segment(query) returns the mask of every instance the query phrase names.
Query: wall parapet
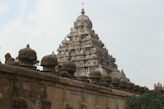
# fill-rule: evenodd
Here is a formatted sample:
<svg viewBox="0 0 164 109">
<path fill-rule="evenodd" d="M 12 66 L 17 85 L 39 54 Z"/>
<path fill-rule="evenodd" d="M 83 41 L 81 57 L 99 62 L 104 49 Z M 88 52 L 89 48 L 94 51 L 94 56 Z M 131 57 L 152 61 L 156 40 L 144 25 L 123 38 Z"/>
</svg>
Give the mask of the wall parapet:
<svg viewBox="0 0 164 109">
<path fill-rule="evenodd" d="M 120 107 L 121 109 L 125 107 L 126 103 L 125 99 L 135 94 L 124 91 L 113 89 L 109 87 L 106 87 L 94 84 L 81 81 L 64 77 L 56 76 L 56 75 L 45 72 L 38 71 L 36 70 L 32 70 L 20 67 L 7 65 L 3 64 L 0 64 L 0 83 L 1 81 L 0 87 L 1 87 L 0 91 L 0 95 L 2 95 L 5 97 L 0 97 L 0 105 L 1 107 L 5 108 L 8 106 L 12 107 L 15 106 L 25 106 L 27 107 L 31 106 L 34 107 L 31 109 L 42 109 L 40 108 L 35 108 L 36 105 L 37 107 L 40 103 L 43 107 L 52 107 L 48 109 L 52 109 L 55 107 L 59 107 L 56 109 L 61 109 L 61 103 L 57 104 L 54 102 L 62 102 L 62 105 L 64 102 L 68 102 L 72 107 L 76 107 L 81 106 L 81 102 L 87 104 L 87 107 L 94 107 L 94 105 L 92 105 L 95 103 L 99 105 L 105 100 L 109 102 L 116 102 L 115 105 L 119 105 L 118 101 L 122 103 Z M 56 97 L 60 95 L 61 97 L 57 98 Z M 1 101 L 6 101 L 5 104 Z M 33 102 L 32 101 L 36 99 L 36 100 L 37 101 Z M 92 104 L 91 101 L 95 102 Z M 12 103 L 14 101 L 15 105 Z M 19 104 L 24 103 L 24 105 Z M 31 103 L 35 104 L 31 105 Z M 104 107 L 108 107 L 110 106 L 106 106 Z M 111 103 L 108 104 L 112 105 Z M 7 89 L 8 91 L 5 90 Z M 54 100 L 55 97 L 56 99 Z M 30 108 L 25 108 L 28 109 Z M 91 109 L 93 108 L 88 108 Z M 113 109 L 115 108 L 110 108 Z"/>
</svg>

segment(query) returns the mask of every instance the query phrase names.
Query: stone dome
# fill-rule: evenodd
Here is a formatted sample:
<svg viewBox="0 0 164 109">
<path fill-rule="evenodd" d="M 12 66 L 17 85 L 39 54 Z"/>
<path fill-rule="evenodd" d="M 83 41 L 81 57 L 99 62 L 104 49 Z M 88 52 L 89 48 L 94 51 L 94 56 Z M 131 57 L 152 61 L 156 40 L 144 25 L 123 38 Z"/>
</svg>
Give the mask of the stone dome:
<svg viewBox="0 0 164 109">
<path fill-rule="evenodd" d="M 57 64 L 57 58 L 55 54 L 54 55 L 54 51 L 52 54 L 44 56 L 41 61 L 41 66 L 56 66 Z"/>
<path fill-rule="evenodd" d="M 74 29 L 80 31 L 88 31 L 92 30 L 92 23 L 89 17 L 85 15 L 84 9 L 82 9 L 81 14 L 81 15 L 77 17 L 76 21 L 74 23 Z"/>
<path fill-rule="evenodd" d="M 75 71 L 76 71 L 76 64 L 70 61 L 67 61 L 63 63 L 61 70 L 63 71 L 67 71 L 68 72 L 73 76 Z"/>
<path fill-rule="evenodd" d="M 36 52 L 32 49 L 30 48 L 29 44 L 25 47 L 27 48 L 22 49 L 19 51 L 19 55 L 18 56 L 19 60 L 23 60 L 36 61 L 37 57 Z"/>
</svg>

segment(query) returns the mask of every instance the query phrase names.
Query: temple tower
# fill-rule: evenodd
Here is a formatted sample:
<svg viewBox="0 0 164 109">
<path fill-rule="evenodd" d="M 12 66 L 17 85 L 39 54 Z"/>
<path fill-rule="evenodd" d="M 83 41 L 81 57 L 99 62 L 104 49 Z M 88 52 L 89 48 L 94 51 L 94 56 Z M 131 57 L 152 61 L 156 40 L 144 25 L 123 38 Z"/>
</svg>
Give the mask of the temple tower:
<svg viewBox="0 0 164 109">
<path fill-rule="evenodd" d="M 110 73 L 114 71 L 112 70 L 117 70 L 117 66 L 115 63 L 115 58 L 108 54 L 108 50 L 104 47 L 104 45 L 95 32 L 92 28 L 92 23 L 89 17 L 85 15 L 85 11 L 82 8 L 81 15 L 77 17 L 76 21 L 74 22 L 74 26 L 69 33 L 62 42 L 57 51 L 58 51 L 57 57 L 59 64 L 63 64 L 62 63 L 69 60 L 75 63 L 77 67 L 77 69 L 75 75 L 77 76 L 81 75 L 86 76 L 92 71 L 96 70 L 97 69 L 103 69 L 106 73 Z"/>
</svg>

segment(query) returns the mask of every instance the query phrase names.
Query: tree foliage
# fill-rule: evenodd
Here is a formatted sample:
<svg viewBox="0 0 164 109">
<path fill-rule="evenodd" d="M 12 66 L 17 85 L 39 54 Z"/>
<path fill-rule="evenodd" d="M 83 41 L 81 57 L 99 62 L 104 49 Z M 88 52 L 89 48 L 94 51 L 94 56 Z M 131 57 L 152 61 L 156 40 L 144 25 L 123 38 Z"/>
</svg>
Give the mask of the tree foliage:
<svg viewBox="0 0 164 109">
<path fill-rule="evenodd" d="M 164 109 L 164 96 L 161 96 L 160 94 L 153 92 L 148 92 L 148 93 L 138 96 L 133 96 L 127 100 L 127 109 Z"/>
</svg>

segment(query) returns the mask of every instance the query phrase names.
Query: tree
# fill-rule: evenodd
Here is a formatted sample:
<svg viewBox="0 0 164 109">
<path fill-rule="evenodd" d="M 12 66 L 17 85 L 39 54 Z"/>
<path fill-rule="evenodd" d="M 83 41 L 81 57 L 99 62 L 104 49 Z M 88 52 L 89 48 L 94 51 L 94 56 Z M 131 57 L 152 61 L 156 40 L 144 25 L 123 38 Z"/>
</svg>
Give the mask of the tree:
<svg viewBox="0 0 164 109">
<path fill-rule="evenodd" d="M 164 96 L 162 96 L 158 93 L 154 92 L 149 92 L 142 95 L 138 96 L 133 96 L 127 100 L 127 109 L 164 109 Z"/>
</svg>

